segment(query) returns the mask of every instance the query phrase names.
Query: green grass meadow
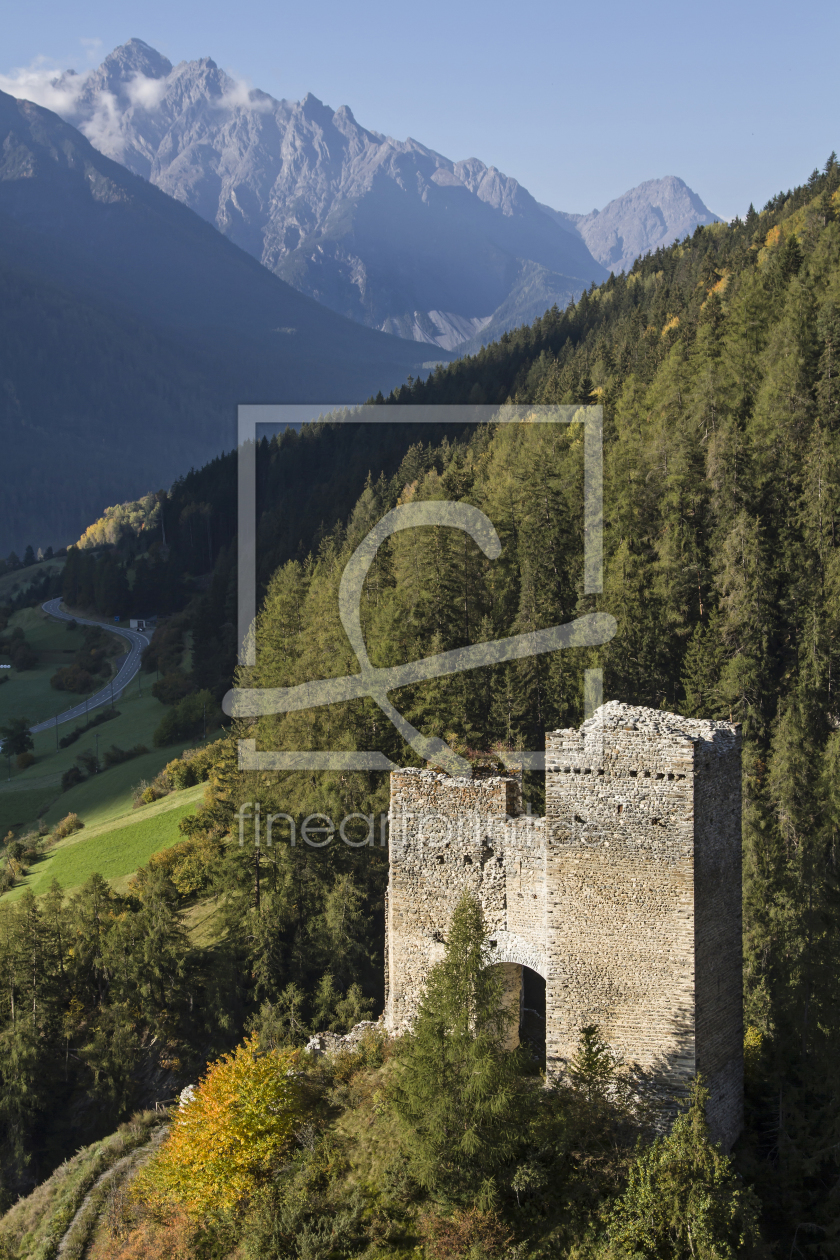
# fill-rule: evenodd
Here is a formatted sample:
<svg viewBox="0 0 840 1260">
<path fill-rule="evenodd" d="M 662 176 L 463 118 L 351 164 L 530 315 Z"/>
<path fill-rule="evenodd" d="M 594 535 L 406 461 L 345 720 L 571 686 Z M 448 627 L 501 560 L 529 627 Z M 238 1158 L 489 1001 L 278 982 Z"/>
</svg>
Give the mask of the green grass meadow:
<svg viewBox="0 0 840 1260">
<path fill-rule="evenodd" d="M 27 876 L 6 895 L 5 900 L 14 901 L 29 886 L 37 896 L 45 892 L 55 878 L 67 892 L 77 888 L 95 871 L 119 886 L 155 853 L 172 845 L 182 838 L 178 828 L 179 820 L 194 811 L 203 798 L 204 784 L 176 793 L 95 827 L 88 827 L 57 843 L 32 865 Z"/>
<path fill-rule="evenodd" d="M 35 764 L 20 772 L 12 759 L 10 779 L 8 760 L 0 761 L 0 840 L 12 828 L 17 834 L 36 825 L 42 816 L 49 827 L 70 812 L 77 812 L 87 825 L 96 825 L 117 817 L 131 809 L 133 788 L 139 781 L 152 779 L 167 762 L 179 756 L 189 742 L 176 744 L 163 749 L 153 749 L 153 733 L 167 710 L 150 693 L 151 680 L 145 679 L 142 697 L 138 694 L 136 679 L 116 702 L 119 717 L 108 721 L 82 736 L 67 748 L 57 750 L 55 728 L 34 735 Z M 100 763 L 105 752 L 112 744 L 125 749 L 144 743 L 150 751 L 125 763 L 100 772 L 66 792 L 61 791 L 61 778 L 64 772 L 76 763 L 76 756 L 83 751 L 97 751 L 97 733 Z M 59 738 L 70 732 L 82 719 L 62 724 L 58 727 Z M 8 712 L 0 701 L 0 713 Z"/>
<path fill-rule="evenodd" d="M 17 836 L 36 830 L 42 820 L 50 829 L 70 812 L 78 814 L 85 827 L 46 851 L 22 882 L 5 896 L 14 901 L 28 885 L 39 896 L 55 878 L 67 890 L 79 887 L 94 871 L 123 888 L 131 875 L 155 853 L 180 840 L 178 822 L 201 802 L 204 786 L 187 789 L 134 811 L 132 794 L 138 782 L 152 780 L 163 767 L 195 742 L 187 741 L 156 750 L 153 745 L 154 732 L 167 710 L 150 692 L 154 676 L 143 675 L 114 699 L 119 716 L 99 725 L 66 748 L 57 749 L 55 727 L 34 735 L 35 764 L 19 772 L 14 760 L 0 759 L 0 841 L 11 831 Z M 9 626 L 20 625 L 34 649 L 43 655 L 39 668 L 23 672 L 9 671 L 10 681 L 0 686 L 0 718 L 23 715 L 35 722 L 77 704 L 80 697 L 53 690 L 48 682 L 58 665 L 69 662 L 82 641 L 82 632 L 47 618 L 40 609 L 28 608 L 15 614 Z M 64 793 L 60 781 L 80 753 L 98 751 L 100 763 L 111 744 L 125 750 L 141 744 L 150 751 L 121 764 L 98 772 Z M 59 739 L 84 723 L 84 717 L 58 725 Z"/>
<path fill-rule="evenodd" d="M 10 620 L 5 636 L 18 626 L 23 630 L 27 641 L 41 658 L 36 668 L 19 672 L 13 669 L 1 671 L 8 680 L 0 686 L 0 718 L 25 715 L 33 725 L 45 720 L 77 703 L 82 697 L 51 688 L 50 680 L 60 667 L 69 665 L 83 642 L 83 631 L 79 628 L 65 629 L 69 624 L 50 619 L 38 608 L 26 608 L 15 613 Z M 0 655 L 0 662 L 8 664 L 8 657 Z"/>
</svg>

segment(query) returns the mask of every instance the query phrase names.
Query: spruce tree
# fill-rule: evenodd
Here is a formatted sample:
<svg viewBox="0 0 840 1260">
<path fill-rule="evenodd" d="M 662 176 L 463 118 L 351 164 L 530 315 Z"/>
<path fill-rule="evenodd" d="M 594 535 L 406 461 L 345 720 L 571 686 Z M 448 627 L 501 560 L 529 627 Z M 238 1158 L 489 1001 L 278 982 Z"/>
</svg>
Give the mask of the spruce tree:
<svg viewBox="0 0 840 1260">
<path fill-rule="evenodd" d="M 514 1015 L 504 1004 L 500 972 L 488 964 L 487 936 L 479 902 L 465 893 L 452 915 L 444 959 L 431 969 L 414 1028 L 405 1038 L 398 1079 L 392 1091 L 392 1105 L 404 1125 L 413 1175 L 420 1184 L 458 1202 L 488 1206 L 495 1199 L 497 1175 L 512 1162 L 524 1126 L 525 1095 L 520 1052 L 505 1051 L 505 1038 Z"/>
</svg>

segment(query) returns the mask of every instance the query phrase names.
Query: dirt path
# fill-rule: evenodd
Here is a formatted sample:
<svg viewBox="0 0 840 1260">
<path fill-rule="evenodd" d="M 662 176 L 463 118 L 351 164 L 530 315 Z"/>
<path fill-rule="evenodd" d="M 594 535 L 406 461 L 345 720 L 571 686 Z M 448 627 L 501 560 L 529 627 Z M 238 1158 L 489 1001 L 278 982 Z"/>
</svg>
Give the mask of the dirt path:
<svg viewBox="0 0 840 1260">
<path fill-rule="evenodd" d="M 98 1220 L 110 1185 L 119 1183 L 132 1166 L 140 1166 L 153 1155 L 168 1131 L 168 1124 L 162 1124 L 153 1134 L 148 1142 L 125 1155 L 99 1176 L 84 1198 L 60 1241 L 55 1254 L 57 1260 L 76 1260 L 85 1254 L 93 1230 Z"/>
</svg>

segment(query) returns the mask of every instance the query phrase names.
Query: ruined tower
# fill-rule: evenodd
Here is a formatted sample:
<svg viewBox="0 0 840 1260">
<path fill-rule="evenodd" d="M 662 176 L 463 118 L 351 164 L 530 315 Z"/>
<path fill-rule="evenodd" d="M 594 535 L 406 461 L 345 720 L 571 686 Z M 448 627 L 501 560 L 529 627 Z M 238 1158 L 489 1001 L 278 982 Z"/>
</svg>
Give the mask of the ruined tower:
<svg viewBox="0 0 840 1260">
<path fill-rule="evenodd" d="M 419 769 L 394 772 L 391 778 L 391 856 L 387 907 L 386 1022 L 394 1031 L 411 1024 L 430 965 L 442 956 L 450 915 L 462 892 L 470 889 L 482 902 L 494 961 L 505 968 L 506 987 L 520 989 L 524 967 L 545 979 L 546 1064 L 549 1075 L 560 1073 L 575 1051 L 581 1027 L 596 1023 L 613 1049 L 651 1074 L 666 1109 L 699 1071 L 710 1089 L 708 1117 L 712 1133 L 728 1150 L 742 1126 L 741 763 L 739 730 L 728 723 L 691 720 L 667 713 L 610 702 L 577 730 L 556 731 L 546 737 L 546 818 L 533 817 L 524 809 L 517 777 L 455 779 Z"/>
</svg>

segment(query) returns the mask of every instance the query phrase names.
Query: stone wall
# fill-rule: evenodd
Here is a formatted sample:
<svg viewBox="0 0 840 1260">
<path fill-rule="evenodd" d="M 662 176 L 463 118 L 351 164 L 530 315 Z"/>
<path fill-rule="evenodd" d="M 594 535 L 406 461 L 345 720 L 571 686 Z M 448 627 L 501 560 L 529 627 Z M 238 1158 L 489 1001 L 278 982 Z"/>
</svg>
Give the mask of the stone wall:
<svg viewBox="0 0 840 1260">
<path fill-rule="evenodd" d="M 615 1051 L 653 1075 L 667 1111 L 698 1069 L 710 1085 L 709 1119 L 715 1136 L 730 1146 L 742 1124 L 740 737 L 731 724 L 696 721 L 613 702 L 601 707 L 581 729 L 553 732 L 546 739 L 546 819 L 523 813 L 519 781 L 512 777 L 465 780 L 414 769 L 394 772 L 391 782 L 391 863 L 387 903 L 386 1024 L 395 1031 L 412 1023 L 429 967 L 442 956 L 449 918 L 462 893 L 468 889 L 481 899 L 495 962 L 530 967 L 545 978 L 547 1069 L 562 1074 L 584 1025 L 595 1023 Z"/>
<path fill-rule="evenodd" d="M 519 779 L 504 777 L 469 780 L 418 770 L 401 770 L 391 775 L 390 875 L 386 907 L 386 1021 L 389 1028 L 399 1031 L 413 1020 L 429 967 L 443 955 L 445 934 L 453 908 L 465 890 L 473 891 L 481 900 L 496 962 L 524 964 L 545 975 L 544 939 L 545 897 L 545 820 L 523 814 Z"/>
</svg>

